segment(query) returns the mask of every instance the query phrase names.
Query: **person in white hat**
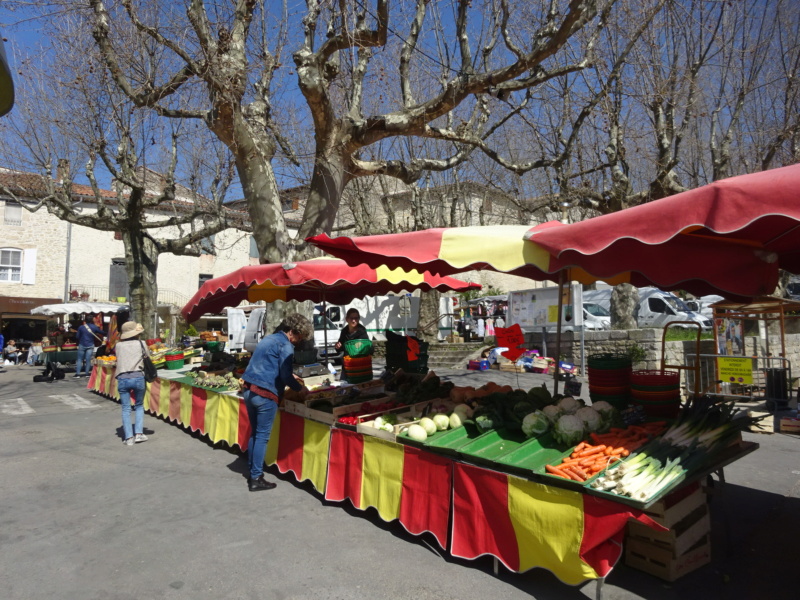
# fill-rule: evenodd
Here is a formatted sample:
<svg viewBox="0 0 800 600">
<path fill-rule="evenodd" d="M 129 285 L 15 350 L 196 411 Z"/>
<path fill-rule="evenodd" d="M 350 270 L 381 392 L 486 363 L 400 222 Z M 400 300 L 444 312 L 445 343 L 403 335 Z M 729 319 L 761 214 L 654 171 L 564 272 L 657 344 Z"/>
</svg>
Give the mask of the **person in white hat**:
<svg viewBox="0 0 800 600">
<path fill-rule="evenodd" d="M 116 357 L 116 377 L 118 390 L 122 407 L 122 420 L 125 445 L 131 446 L 137 443 L 145 442 L 148 438 L 143 432 L 143 422 L 144 412 L 143 403 L 145 390 L 144 365 L 144 356 L 150 356 L 149 348 L 139 337 L 144 330 L 142 325 L 132 321 L 128 321 L 121 326 L 120 341 L 115 345 Z M 132 393 L 135 399 L 135 423 L 132 429 L 130 418 Z"/>
</svg>

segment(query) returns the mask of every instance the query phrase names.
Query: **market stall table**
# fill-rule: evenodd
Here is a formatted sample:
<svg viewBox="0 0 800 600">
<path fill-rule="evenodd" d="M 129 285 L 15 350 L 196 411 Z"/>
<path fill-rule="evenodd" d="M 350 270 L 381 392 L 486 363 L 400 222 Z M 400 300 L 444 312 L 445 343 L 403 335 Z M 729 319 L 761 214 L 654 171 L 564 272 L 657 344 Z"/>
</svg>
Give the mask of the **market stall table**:
<svg viewBox="0 0 800 600">
<path fill-rule="evenodd" d="M 430 531 L 443 549 L 467 559 L 490 554 L 518 573 L 537 567 L 548 569 L 563 581 L 573 585 L 607 576 L 620 557 L 624 525 L 631 516 L 651 525 L 651 520 L 639 511 L 620 504 L 465 463 L 421 449 L 334 427 L 279 410 L 264 461 L 285 473 L 291 470 L 299 481 L 308 480 L 327 500 L 341 501 L 348 498 L 359 510 L 374 506 L 383 520 L 396 520 L 413 535 Z M 161 377 L 147 385 L 144 403 L 146 411 L 209 437 L 214 443 L 222 441 L 244 450 L 250 437 L 249 424 L 243 402 L 234 393 L 217 393 Z M 108 397 L 117 398 L 113 367 L 94 366 L 88 388 Z M 448 523 L 453 535 L 448 544 Z"/>
</svg>

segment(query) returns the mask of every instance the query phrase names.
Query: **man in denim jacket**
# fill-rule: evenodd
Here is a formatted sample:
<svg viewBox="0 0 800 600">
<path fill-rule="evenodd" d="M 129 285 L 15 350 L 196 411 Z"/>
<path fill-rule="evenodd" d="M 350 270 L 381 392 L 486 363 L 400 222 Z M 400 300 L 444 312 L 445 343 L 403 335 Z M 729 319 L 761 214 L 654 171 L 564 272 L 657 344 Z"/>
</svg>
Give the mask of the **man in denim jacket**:
<svg viewBox="0 0 800 600">
<path fill-rule="evenodd" d="M 276 487 L 276 483 L 265 481 L 263 474 L 264 460 L 268 441 L 279 403 L 287 386 L 296 391 L 304 390 L 303 381 L 293 373 L 293 361 L 295 346 L 305 340 L 313 337 L 313 327 L 307 318 L 294 312 L 285 319 L 276 333 L 266 337 L 259 342 L 243 375 L 245 386 L 244 398 L 251 427 L 251 435 L 248 447 L 249 470 L 248 485 L 250 491 L 270 490 Z"/>
</svg>

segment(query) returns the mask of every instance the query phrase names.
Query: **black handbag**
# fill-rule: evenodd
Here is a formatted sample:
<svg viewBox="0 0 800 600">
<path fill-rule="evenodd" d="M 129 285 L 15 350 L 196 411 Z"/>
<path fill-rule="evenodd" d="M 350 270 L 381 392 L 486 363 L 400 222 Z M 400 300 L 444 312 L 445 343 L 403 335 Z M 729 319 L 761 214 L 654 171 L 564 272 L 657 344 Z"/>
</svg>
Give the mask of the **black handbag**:
<svg viewBox="0 0 800 600">
<path fill-rule="evenodd" d="M 157 370 L 149 356 L 146 353 L 146 348 L 144 347 L 144 343 L 140 341 L 140 344 L 142 344 L 143 354 L 143 370 L 145 381 L 149 383 L 153 381 L 157 378 Z"/>
</svg>

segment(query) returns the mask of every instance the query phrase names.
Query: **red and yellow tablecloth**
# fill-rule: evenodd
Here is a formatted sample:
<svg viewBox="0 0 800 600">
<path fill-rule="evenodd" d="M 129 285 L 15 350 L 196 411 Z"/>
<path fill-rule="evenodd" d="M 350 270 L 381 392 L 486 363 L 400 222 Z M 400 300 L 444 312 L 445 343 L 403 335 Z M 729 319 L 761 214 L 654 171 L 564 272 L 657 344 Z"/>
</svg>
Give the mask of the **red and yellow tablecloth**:
<svg viewBox="0 0 800 600">
<path fill-rule="evenodd" d="M 607 575 L 621 556 L 625 522 L 632 517 L 658 528 L 648 517 L 621 504 L 463 463 L 425 450 L 330 426 L 279 410 L 267 449 L 266 462 L 284 473 L 291 471 L 299 481 L 307 480 L 330 501 L 350 500 L 357 509 L 375 508 L 384 521 L 398 520 L 412 535 L 430 531 L 441 547 L 455 556 L 471 559 L 484 555 L 494 556 L 516 573 L 539 567 L 549 570 L 566 583 L 574 585 Z M 209 437 L 214 442 L 222 441 L 246 450 L 251 430 L 243 401 L 237 396 L 212 392 L 159 377 L 147 386 L 144 402 L 146 411 Z M 113 367 L 94 367 L 87 388 L 118 400 Z"/>
</svg>

